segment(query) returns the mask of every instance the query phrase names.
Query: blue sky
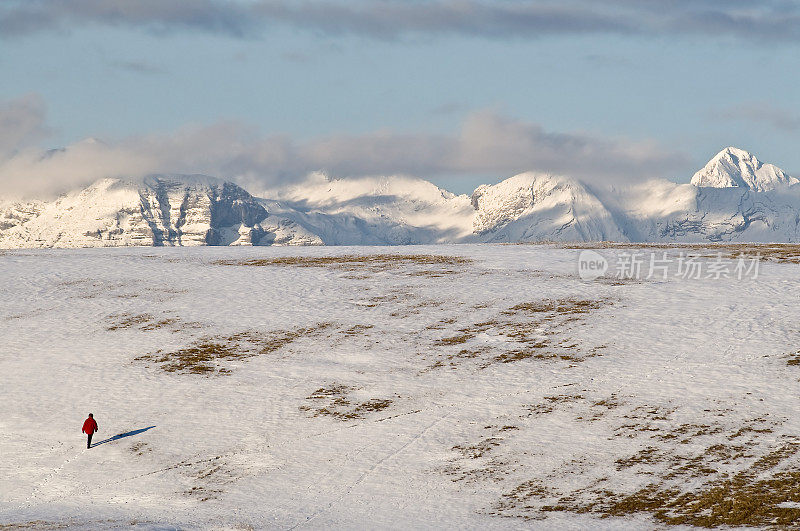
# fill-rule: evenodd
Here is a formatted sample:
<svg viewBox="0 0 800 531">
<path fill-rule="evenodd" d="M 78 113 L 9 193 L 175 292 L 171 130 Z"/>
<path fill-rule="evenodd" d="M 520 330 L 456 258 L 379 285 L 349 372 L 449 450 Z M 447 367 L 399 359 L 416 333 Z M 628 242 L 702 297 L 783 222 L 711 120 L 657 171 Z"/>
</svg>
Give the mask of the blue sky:
<svg viewBox="0 0 800 531">
<path fill-rule="evenodd" d="M 317 1 L 129 0 L 11 1 L 0 7 L 0 127 L 0 159 L 29 156 L 32 150 L 70 146 L 88 137 L 99 138 L 109 150 L 149 161 L 129 171 L 198 171 L 271 184 L 296 179 L 317 168 L 335 175 L 411 172 L 458 192 L 469 192 L 479 182 L 494 182 L 523 170 L 557 171 L 588 179 L 619 181 L 663 177 L 682 182 L 727 144 L 744 148 L 794 174 L 800 173 L 800 10 L 794 1 L 766 1 L 753 8 L 748 2 L 710 0 L 533 1 Z M 173 145 L 174 158 L 152 148 Z M 126 173 L 125 166 L 107 163 L 109 172 Z M 52 176 L 55 182 L 79 179 L 74 175 Z M 0 175 L 8 182 L 15 180 L 8 167 Z"/>
</svg>

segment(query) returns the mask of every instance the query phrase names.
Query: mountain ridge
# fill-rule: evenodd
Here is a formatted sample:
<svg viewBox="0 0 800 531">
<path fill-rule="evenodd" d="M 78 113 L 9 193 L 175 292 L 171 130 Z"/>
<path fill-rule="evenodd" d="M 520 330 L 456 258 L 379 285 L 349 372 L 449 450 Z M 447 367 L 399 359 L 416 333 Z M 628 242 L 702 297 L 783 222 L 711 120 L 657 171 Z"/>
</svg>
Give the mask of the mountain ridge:
<svg viewBox="0 0 800 531">
<path fill-rule="evenodd" d="M 0 203 L 0 248 L 53 247 L 239 245 L 401 245 L 443 243 L 501 243 L 550 241 L 709 242 L 742 241 L 767 242 L 800 242 L 800 182 L 772 164 L 765 164 L 743 150 L 725 148 L 694 176 L 690 185 L 656 180 L 623 187 L 606 188 L 561 175 L 525 171 L 493 185 L 480 185 L 470 196 L 454 194 L 420 178 L 400 176 L 333 179 L 315 173 L 304 182 L 263 193 L 270 197 L 255 197 L 235 183 L 204 175 L 152 175 L 139 179 L 101 179 L 81 190 L 72 191 L 52 201 Z"/>
</svg>

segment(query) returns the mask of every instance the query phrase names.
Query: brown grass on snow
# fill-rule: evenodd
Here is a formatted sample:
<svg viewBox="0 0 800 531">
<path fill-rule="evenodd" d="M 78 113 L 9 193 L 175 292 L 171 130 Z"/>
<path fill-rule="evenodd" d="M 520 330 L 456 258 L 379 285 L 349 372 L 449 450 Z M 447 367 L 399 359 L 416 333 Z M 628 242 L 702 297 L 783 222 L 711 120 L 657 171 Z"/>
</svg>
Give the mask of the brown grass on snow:
<svg viewBox="0 0 800 531">
<path fill-rule="evenodd" d="M 390 399 L 371 399 L 355 404 L 348 395 L 357 388 L 337 383 L 333 383 L 327 386 L 319 388 L 306 397 L 314 405 L 302 405 L 299 410 L 310 413 L 313 417 L 329 416 L 342 421 L 361 419 L 371 413 L 381 411 L 390 407 L 394 401 Z"/>
<path fill-rule="evenodd" d="M 140 314 L 123 313 L 109 316 L 107 320 L 109 324 L 105 329 L 109 331 L 137 328 L 142 331 L 150 331 L 162 329 L 166 329 L 174 333 L 188 329 L 195 329 L 201 327 L 200 323 L 192 322 L 186 322 L 179 318 L 175 317 L 164 317 L 159 319 L 148 313 Z"/>
<path fill-rule="evenodd" d="M 794 456 L 800 447 L 797 443 L 788 443 L 776 449 L 759 459 L 748 468 L 730 478 L 713 481 L 698 490 L 684 493 L 675 488 L 664 489 L 656 484 L 650 485 L 630 495 L 613 497 L 607 505 L 599 504 L 597 508 L 606 516 L 621 516 L 644 512 L 651 513 L 658 521 L 672 525 L 689 525 L 701 527 L 740 526 L 797 526 L 800 522 L 800 508 L 778 507 L 785 502 L 800 502 L 800 472 L 794 470 L 776 471 L 762 478 L 761 473 L 768 472 L 785 460 Z M 712 468 L 704 474 L 715 472 Z"/>
<path fill-rule="evenodd" d="M 647 513 L 662 525 L 679 525 L 711 528 L 726 526 L 797 528 L 800 523 L 800 508 L 784 506 L 785 502 L 800 503 L 800 474 L 791 464 L 800 453 L 800 442 L 792 436 L 781 436 L 775 441 L 759 439 L 769 430 L 770 422 L 762 418 L 753 418 L 726 433 L 719 424 L 662 424 L 674 414 L 674 409 L 638 407 L 623 417 L 630 424 L 621 426 L 615 436 L 633 434 L 650 440 L 634 454 L 616 459 L 616 471 L 649 478 L 649 482 L 633 492 L 618 492 L 606 476 L 572 492 L 558 492 L 535 479 L 522 483 L 504 495 L 493 514 L 508 516 L 539 517 L 548 512 L 590 513 L 604 518 Z M 552 406 L 536 414 L 546 414 L 554 410 Z M 555 396 L 555 403 L 564 402 Z M 681 446 L 691 441 L 691 447 Z"/>
<path fill-rule="evenodd" d="M 222 362 L 234 361 L 272 353 L 302 338 L 314 335 L 330 327 L 330 323 L 320 323 L 310 327 L 275 331 L 265 334 L 249 331 L 227 336 L 215 336 L 203 338 L 186 347 L 170 352 L 161 351 L 137 357 L 134 361 L 141 361 L 158 366 L 162 371 L 195 374 L 225 374 L 231 371 Z"/>
<path fill-rule="evenodd" d="M 634 243 L 612 242 L 586 242 L 582 243 L 556 244 L 563 248 L 570 249 L 656 249 L 675 250 L 688 249 L 699 252 L 710 251 L 714 253 L 719 253 L 728 258 L 754 258 L 760 255 L 762 259 L 780 262 L 800 264 L 800 245 L 791 243 L 781 244 L 739 243 L 731 244 L 725 243 L 716 244 L 712 243 L 687 244 L 683 243 Z"/>
<path fill-rule="evenodd" d="M 568 335 L 571 325 L 582 320 L 587 314 L 610 304 L 609 299 L 593 300 L 574 298 L 563 298 L 521 303 L 499 313 L 496 317 L 460 328 L 446 336 L 433 339 L 432 346 L 449 351 L 445 355 L 451 366 L 455 368 L 457 359 L 480 359 L 483 368 L 495 363 L 511 363 L 529 359 L 550 360 L 560 360 L 574 363 L 599 355 L 600 346 L 584 351 Z M 504 337 L 507 341 L 491 345 L 466 346 L 481 333 Z M 427 327 L 426 330 L 445 330 L 447 324 L 452 324 L 455 319 L 440 321 Z M 438 359 L 431 368 L 444 367 L 444 360 Z M 453 352 L 456 347 L 459 352 Z"/>
<path fill-rule="evenodd" d="M 468 265 L 472 263 L 472 259 L 456 256 L 417 254 L 368 254 L 366 255 L 346 255 L 313 257 L 303 256 L 294 256 L 239 260 L 218 260 L 212 263 L 216 265 L 249 266 L 281 266 L 304 267 L 333 267 L 349 271 L 365 269 L 375 272 L 391 270 L 403 266 L 420 266 L 455 267 Z M 455 273 L 460 271 L 455 269 L 436 269 L 438 270 L 418 271 L 414 275 L 421 275 L 438 276 L 442 274 Z"/>
</svg>

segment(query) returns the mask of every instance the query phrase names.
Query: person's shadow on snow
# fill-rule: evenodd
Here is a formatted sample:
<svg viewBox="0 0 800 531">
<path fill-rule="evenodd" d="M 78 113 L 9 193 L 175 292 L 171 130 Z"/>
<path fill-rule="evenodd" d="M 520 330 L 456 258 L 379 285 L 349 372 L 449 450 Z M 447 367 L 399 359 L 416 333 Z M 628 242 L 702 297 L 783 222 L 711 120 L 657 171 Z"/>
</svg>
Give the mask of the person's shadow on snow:
<svg viewBox="0 0 800 531">
<path fill-rule="evenodd" d="M 99 445 L 110 442 L 127 437 L 134 436 L 149 430 L 157 426 L 152 426 L 119 434 L 118 434 L 104 440 L 95 443 L 90 446 L 93 448 Z"/>
</svg>

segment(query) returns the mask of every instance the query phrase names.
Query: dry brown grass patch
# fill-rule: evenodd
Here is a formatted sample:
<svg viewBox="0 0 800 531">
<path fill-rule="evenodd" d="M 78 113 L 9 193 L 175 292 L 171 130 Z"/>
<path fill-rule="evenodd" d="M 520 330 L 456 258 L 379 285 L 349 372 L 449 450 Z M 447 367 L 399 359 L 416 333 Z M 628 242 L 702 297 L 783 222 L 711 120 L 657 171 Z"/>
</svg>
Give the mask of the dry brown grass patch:
<svg viewBox="0 0 800 531">
<path fill-rule="evenodd" d="M 669 525 L 687 525 L 710 528 L 724 526 L 772 527 L 795 526 L 800 522 L 800 509 L 778 507 L 782 502 L 800 502 L 800 471 L 774 471 L 769 477 L 761 478 L 760 474 L 771 470 L 783 461 L 795 455 L 798 450 L 797 444 L 790 444 L 777 449 L 758 460 L 752 466 L 729 479 L 714 480 L 696 491 L 682 492 L 676 488 L 665 488 L 655 483 L 628 496 L 612 496 L 609 504 L 599 503 L 591 508 L 594 512 L 600 512 L 604 516 L 620 516 L 639 513 L 651 513 L 656 520 Z M 713 468 L 700 477 L 713 473 Z"/>
<path fill-rule="evenodd" d="M 668 243 L 646 243 L 601 241 L 603 242 L 579 242 L 555 243 L 556 246 L 565 249 L 575 249 L 579 250 L 590 249 L 663 249 L 667 250 L 672 249 L 705 249 L 716 246 L 714 244 Z"/>
<path fill-rule="evenodd" d="M 164 317 L 159 319 L 150 314 L 134 314 L 124 313 L 109 316 L 107 320 L 109 324 L 105 329 L 109 331 L 113 331 L 136 328 L 142 331 L 151 331 L 165 329 L 175 333 L 189 329 L 197 329 L 202 327 L 201 323 L 191 322 L 186 322 L 179 318 L 175 317 Z"/>
<path fill-rule="evenodd" d="M 43 520 L 32 520 L 32 521 L 7 524 L 0 524 L 0 530 L 6 531 L 24 529 L 40 529 L 44 530 L 65 529 L 76 526 L 76 524 L 52 522 L 48 522 Z"/>
<path fill-rule="evenodd" d="M 582 321 L 586 315 L 612 303 L 607 299 L 593 300 L 573 298 L 564 298 L 522 303 L 511 307 L 494 317 L 460 328 L 449 336 L 433 339 L 432 347 L 450 349 L 463 345 L 484 333 L 494 336 L 495 340 L 474 348 L 464 349 L 458 354 L 446 354 L 447 359 L 462 358 L 480 358 L 480 368 L 485 368 L 497 363 L 511 363 L 527 360 L 540 360 L 561 361 L 573 364 L 600 355 L 600 347 L 582 349 L 579 342 L 570 339 L 568 334 L 572 326 Z M 452 319 L 429 326 L 427 330 L 445 329 Z M 440 362 L 434 366 L 444 366 Z"/>
<path fill-rule="evenodd" d="M 452 324 L 458 321 L 453 316 L 449 318 L 444 318 L 433 324 L 426 326 L 425 330 L 441 330 L 446 329 L 446 325 Z"/>
<path fill-rule="evenodd" d="M 800 503 L 800 474 L 789 464 L 800 452 L 800 443 L 795 437 L 781 436 L 777 442 L 758 442 L 765 429 L 766 420 L 754 417 L 739 429 L 723 430 L 719 425 L 686 423 L 662 431 L 650 424 L 642 436 L 654 441 L 675 441 L 672 445 L 646 445 L 635 453 L 615 460 L 616 470 L 621 474 L 651 477 L 648 485 L 633 492 L 619 492 L 612 487 L 608 477 L 594 482 L 590 486 L 576 489 L 554 500 L 558 493 L 542 488 L 539 479 L 523 483 L 502 497 L 497 506 L 498 515 L 527 517 L 531 512 L 553 511 L 596 514 L 602 518 L 644 514 L 651 515 L 659 524 L 705 527 L 730 526 L 796 528 L 800 522 L 800 509 L 778 506 L 785 502 Z M 668 418 L 674 411 L 659 407 L 638 407 L 628 416 L 652 422 L 655 417 Z M 686 452 L 689 448 L 675 445 L 676 439 L 686 437 L 698 445 L 698 437 L 717 436 L 703 445 L 701 450 Z M 745 439 L 734 444 L 727 441 Z"/>
<path fill-rule="evenodd" d="M 415 270 L 408 273 L 414 276 L 431 276 L 435 277 L 461 273 L 464 267 L 474 262 L 470 259 L 456 256 L 417 254 L 369 254 L 367 255 L 348 255 L 313 257 L 296 256 L 241 260 L 218 260 L 212 263 L 216 265 L 292 267 L 331 267 L 350 272 L 363 270 L 373 272 L 389 271 L 410 266 L 436 267 L 436 269 Z"/>
<path fill-rule="evenodd" d="M 377 398 L 354 404 L 349 394 L 357 388 L 337 383 L 332 383 L 327 386 L 319 388 L 306 397 L 306 400 L 312 401 L 313 405 L 306 405 L 300 406 L 300 410 L 309 414 L 314 417 L 328 416 L 343 421 L 362 419 L 372 413 L 383 411 L 393 405 L 393 399 Z"/>
<path fill-rule="evenodd" d="M 568 403 L 580 401 L 585 400 L 585 397 L 582 395 L 571 395 L 564 394 L 560 395 L 544 396 L 543 399 L 551 403 Z"/>
<path fill-rule="evenodd" d="M 475 337 L 474 334 L 466 332 L 468 333 L 461 333 L 457 335 L 449 337 L 441 338 L 434 341 L 434 346 L 440 346 L 459 345 L 467 342 Z"/>
<path fill-rule="evenodd" d="M 499 482 L 505 479 L 510 467 L 514 466 L 514 460 L 504 456 L 500 450 L 507 437 L 514 435 L 514 431 L 519 430 L 518 426 L 510 425 L 501 426 L 491 425 L 483 428 L 491 431 L 491 435 L 482 437 L 478 442 L 453 445 L 452 450 L 458 455 L 443 468 L 444 473 L 451 477 L 451 481 L 458 482 L 464 481 L 469 482 L 491 481 Z"/>
<path fill-rule="evenodd" d="M 357 405 L 353 412 L 357 416 L 361 418 L 364 414 L 381 411 L 390 407 L 393 401 L 389 399 L 371 399 Z"/>
<path fill-rule="evenodd" d="M 219 362 L 244 357 L 248 354 L 237 351 L 234 345 L 210 341 L 199 341 L 193 345 L 173 352 L 150 354 L 135 358 L 136 361 L 144 361 L 158 365 L 160 369 L 166 372 L 181 372 L 195 374 L 206 374 L 220 372 Z"/>
<path fill-rule="evenodd" d="M 581 250 L 586 249 L 650 249 L 677 250 L 688 249 L 699 252 L 708 251 L 720 252 L 734 256 L 754 256 L 760 253 L 762 257 L 779 259 L 786 258 L 793 259 L 800 258 L 800 245 L 795 243 L 715 243 L 711 242 L 705 243 L 643 243 L 621 242 L 579 242 L 575 243 L 557 244 L 560 248 Z"/>
<path fill-rule="evenodd" d="M 351 337 L 365 334 L 370 329 L 374 328 L 374 325 L 364 325 L 358 324 L 351 327 L 341 331 L 343 335 Z"/>
<path fill-rule="evenodd" d="M 199 499 L 199 501 L 203 502 L 216 499 L 222 492 L 221 490 L 211 489 L 201 486 L 193 486 L 193 487 L 183 492 L 185 496 L 191 497 L 195 497 Z"/>
<path fill-rule="evenodd" d="M 750 259 L 760 257 L 764 260 L 789 263 L 800 264 L 800 245 L 794 244 L 742 244 L 738 245 L 725 246 L 723 254 L 730 258 L 743 258 Z"/>
<path fill-rule="evenodd" d="M 227 374 L 231 372 L 224 362 L 247 359 L 255 356 L 273 353 L 302 338 L 315 335 L 330 327 L 331 323 L 320 323 L 314 326 L 290 330 L 280 330 L 264 334 L 252 331 L 243 332 L 228 336 L 213 336 L 200 339 L 188 346 L 171 352 L 160 351 L 137 357 L 133 360 L 156 366 L 166 372 L 209 375 L 214 374 Z"/>
<path fill-rule="evenodd" d="M 651 465 L 657 462 L 663 461 L 664 457 L 658 449 L 654 447 L 648 447 L 641 450 L 633 456 L 617 459 L 615 462 L 617 466 L 617 470 L 621 470 L 625 468 L 629 468 L 639 464 L 646 464 Z"/>
<path fill-rule="evenodd" d="M 142 326 L 140 330 L 148 331 L 167 328 L 175 328 L 181 321 L 177 318 L 166 318 L 157 321 L 153 321 Z"/>
<path fill-rule="evenodd" d="M 493 361 L 501 363 L 511 363 L 529 359 L 538 359 L 542 360 L 547 359 L 558 358 L 558 355 L 557 355 L 543 351 L 548 347 L 548 342 L 539 342 L 527 346 L 525 349 L 511 350 L 500 354 L 494 357 Z"/>
<path fill-rule="evenodd" d="M 111 316 L 107 319 L 110 323 L 105 330 L 112 331 L 137 327 L 151 323 L 155 318 L 150 314 L 140 314 L 136 315 L 130 314 L 121 314 L 117 315 Z"/>
<path fill-rule="evenodd" d="M 750 259 L 758 257 L 764 260 L 787 263 L 800 264 L 800 245 L 791 243 L 781 244 L 770 244 L 748 243 L 743 244 L 709 243 L 694 244 L 674 243 L 634 243 L 612 242 L 588 242 L 582 243 L 559 244 L 561 248 L 572 249 L 657 249 L 678 251 L 684 249 L 692 250 L 698 257 L 715 258 L 720 255 L 729 259 L 737 259 L 741 258 Z"/>
<path fill-rule="evenodd" d="M 342 397 L 356 388 L 334 383 L 325 387 L 321 387 L 314 391 L 306 398 L 310 400 L 321 399 L 331 397 Z"/>
<path fill-rule="evenodd" d="M 503 439 L 494 437 L 490 437 L 481 441 L 478 443 L 470 445 L 457 445 L 453 446 L 453 450 L 460 452 L 465 458 L 472 459 L 477 459 L 482 457 L 500 445 Z"/>
<path fill-rule="evenodd" d="M 148 445 L 148 443 L 144 442 L 138 442 L 134 444 L 129 448 L 130 451 L 138 456 L 143 456 L 145 453 L 153 451 Z"/>
<path fill-rule="evenodd" d="M 602 300 L 566 299 L 548 300 L 518 304 L 505 311 L 506 314 L 513 314 L 518 312 L 533 313 L 550 313 L 562 315 L 581 314 L 585 314 L 602 307 L 608 303 Z"/>
<path fill-rule="evenodd" d="M 608 409 L 612 409 L 620 407 L 622 403 L 619 399 L 616 394 L 612 393 L 610 397 L 596 401 L 591 405 L 594 407 L 604 407 Z"/>
<path fill-rule="evenodd" d="M 443 277 L 449 275 L 453 275 L 461 273 L 463 271 L 459 270 L 450 268 L 443 268 L 445 269 L 433 270 L 421 270 L 415 271 L 408 273 L 409 276 L 416 277 L 438 278 Z"/>
<path fill-rule="evenodd" d="M 490 514 L 500 516 L 506 516 L 508 511 L 514 511 L 522 507 L 526 512 L 523 518 L 530 519 L 543 519 L 547 516 L 543 512 L 552 510 L 552 506 L 536 507 L 530 503 L 533 499 L 540 502 L 549 501 L 555 501 L 561 497 L 561 493 L 541 480 L 533 479 L 522 483 L 509 492 L 503 495 L 496 507 Z"/>
</svg>

